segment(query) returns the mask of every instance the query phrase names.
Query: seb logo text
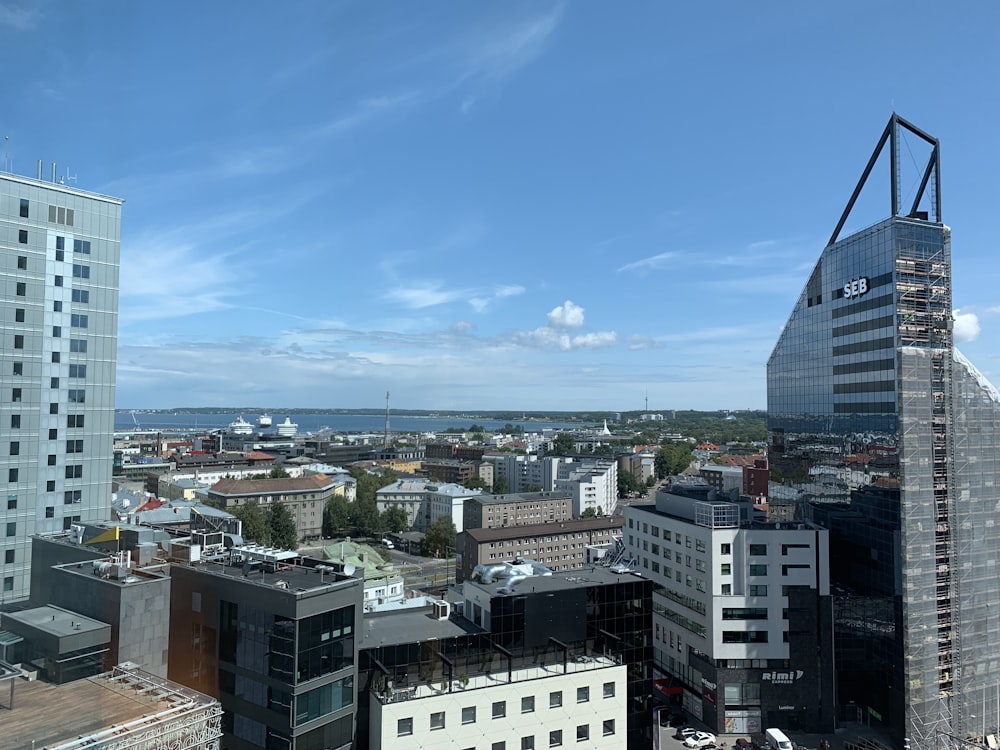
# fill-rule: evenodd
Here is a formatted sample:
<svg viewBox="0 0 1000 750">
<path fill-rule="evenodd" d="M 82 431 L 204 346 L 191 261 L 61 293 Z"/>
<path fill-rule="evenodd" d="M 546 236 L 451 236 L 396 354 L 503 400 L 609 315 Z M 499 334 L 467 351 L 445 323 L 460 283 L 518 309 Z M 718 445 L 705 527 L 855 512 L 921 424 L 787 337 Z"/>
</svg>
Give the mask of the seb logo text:
<svg viewBox="0 0 1000 750">
<path fill-rule="evenodd" d="M 843 296 L 848 299 L 855 298 L 865 295 L 869 290 L 869 279 L 866 277 L 861 277 L 846 283 L 843 287 Z"/>
</svg>

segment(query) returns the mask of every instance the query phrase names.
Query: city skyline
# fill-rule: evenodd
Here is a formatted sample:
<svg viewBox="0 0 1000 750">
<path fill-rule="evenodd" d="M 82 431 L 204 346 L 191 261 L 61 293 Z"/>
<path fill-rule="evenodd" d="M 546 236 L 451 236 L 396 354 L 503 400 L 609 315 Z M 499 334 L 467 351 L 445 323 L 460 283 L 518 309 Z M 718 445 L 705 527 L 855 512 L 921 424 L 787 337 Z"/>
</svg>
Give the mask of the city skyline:
<svg viewBox="0 0 1000 750">
<path fill-rule="evenodd" d="M 626 15 L 611 7 L 560 4 L 438 5 L 400 14 L 403 5 L 305 4 L 299 16 L 265 3 L 245 3 L 237 16 L 222 6 L 134 6 L 120 1 L 89 7 L 0 2 L 0 62 L 21 74 L 9 82 L 7 116 L 1 122 L 3 169 L 33 178 L 38 159 L 74 188 L 123 197 L 117 405 L 121 408 L 168 408 L 257 403 L 296 407 L 379 407 L 389 389 L 398 408 L 612 410 L 667 409 L 762 409 L 766 403 L 765 362 L 871 150 L 871 138 L 893 110 L 939 136 L 947 169 L 943 216 L 954 232 L 955 343 L 995 382 L 1000 331 L 989 219 L 994 198 L 983 177 L 1000 166 L 991 144 L 994 103 L 981 86 L 1000 60 L 990 35 L 999 11 L 992 7 L 965 9 L 848 3 L 826 8 L 779 2 L 771 15 L 735 3 L 719 8 L 641 6 Z M 885 217 L 888 168 L 880 161 L 844 235 Z M 928 57 L 929 22 L 947 49 Z"/>
</svg>

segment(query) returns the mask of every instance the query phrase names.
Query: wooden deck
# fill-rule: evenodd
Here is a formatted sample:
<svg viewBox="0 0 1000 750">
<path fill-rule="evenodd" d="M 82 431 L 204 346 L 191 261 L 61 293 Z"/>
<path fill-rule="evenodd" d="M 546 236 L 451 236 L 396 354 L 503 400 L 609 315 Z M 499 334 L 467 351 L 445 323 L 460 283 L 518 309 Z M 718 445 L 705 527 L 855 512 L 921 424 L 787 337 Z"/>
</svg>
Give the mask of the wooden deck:
<svg viewBox="0 0 1000 750">
<path fill-rule="evenodd" d="M 102 729 L 153 714 L 169 706 L 167 702 L 129 688 L 123 688 L 100 678 L 84 679 L 60 686 L 17 678 L 14 688 L 13 709 L 0 708 L 0 746 L 5 750 L 30 750 L 33 740 L 36 748 L 50 747 L 88 735 Z M 6 707 L 9 697 L 9 686 L 4 682 L 0 687 L 3 692 L 0 701 Z"/>
</svg>

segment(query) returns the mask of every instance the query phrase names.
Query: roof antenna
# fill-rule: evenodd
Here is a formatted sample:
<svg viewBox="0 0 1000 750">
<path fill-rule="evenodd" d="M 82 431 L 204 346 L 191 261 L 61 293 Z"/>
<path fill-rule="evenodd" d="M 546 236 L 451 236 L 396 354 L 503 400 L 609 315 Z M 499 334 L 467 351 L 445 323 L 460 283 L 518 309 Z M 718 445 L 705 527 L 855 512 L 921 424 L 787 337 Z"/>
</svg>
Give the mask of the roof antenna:
<svg viewBox="0 0 1000 750">
<path fill-rule="evenodd" d="M 7 173 L 11 173 L 11 163 L 9 157 L 9 149 L 8 149 L 10 137 L 9 135 L 4 135 L 4 169 Z"/>
</svg>

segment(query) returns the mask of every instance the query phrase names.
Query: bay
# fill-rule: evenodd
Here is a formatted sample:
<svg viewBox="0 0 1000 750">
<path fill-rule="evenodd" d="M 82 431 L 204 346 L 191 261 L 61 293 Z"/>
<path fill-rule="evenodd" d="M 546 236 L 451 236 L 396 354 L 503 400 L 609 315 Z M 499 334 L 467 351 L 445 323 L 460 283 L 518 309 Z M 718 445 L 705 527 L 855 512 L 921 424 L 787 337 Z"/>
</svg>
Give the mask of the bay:
<svg viewBox="0 0 1000 750">
<path fill-rule="evenodd" d="M 240 416 L 256 428 L 257 414 L 223 413 L 151 413 L 124 411 L 115 411 L 115 432 L 124 432 L 140 430 L 181 431 L 207 431 L 225 429 Z M 449 428 L 467 429 L 474 423 L 492 431 L 501 428 L 508 423 L 523 427 L 526 432 L 537 432 L 543 429 L 580 429 L 588 426 L 584 424 L 542 421 L 500 421 L 469 417 L 451 416 L 394 416 L 390 415 L 390 431 L 394 433 L 420 432 L 442 432 Z M 298 434 L 303 435 L 326 430 L 344 433 L 370 433 L 383 434 L 385 429 L 385 415 L 319 414 L 289 414 L 290 421 L 298 425 Z M 272 414 L 273 427 L 264 433 L 275 433 L 277 425 L 285 420 L 285 415 Z"/>
</svg>

